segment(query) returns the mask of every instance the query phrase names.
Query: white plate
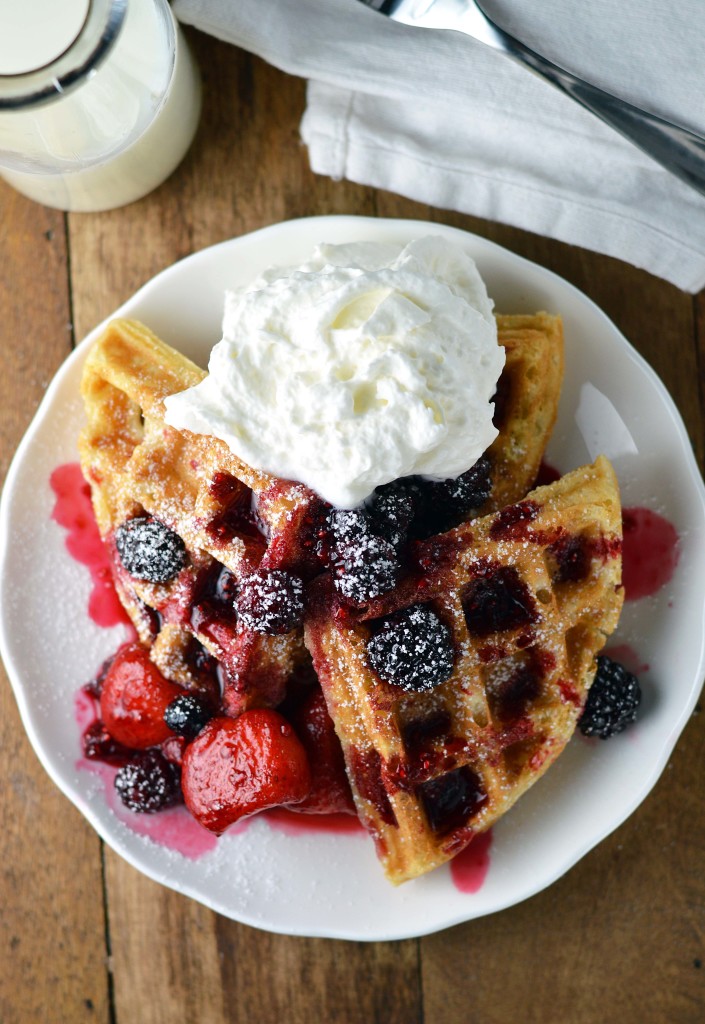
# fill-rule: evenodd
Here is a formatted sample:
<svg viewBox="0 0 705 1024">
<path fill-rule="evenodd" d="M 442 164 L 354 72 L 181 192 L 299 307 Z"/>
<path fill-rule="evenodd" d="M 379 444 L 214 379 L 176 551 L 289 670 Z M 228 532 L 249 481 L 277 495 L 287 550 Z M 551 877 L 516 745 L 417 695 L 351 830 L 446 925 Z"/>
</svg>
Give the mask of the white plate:
<svg viewBox="0 0 705 1024">
<path fill-rule="evenodd" d="M 481 238 L 437 224 L 344 217 L 323 217 L 283 223 L 199 252 L 159 274 L 116 313 L 138 318 L 203 366 L 219 334 L 223 289 L 243 283 L 271 263 L 299 263 L 318 241 L 340 242 L 369 239 L 405 242 L 430 232 L 454 238 L 474 257 L 500 312 L 531 312 L 543 309 L 563 314 L 566 332 L 566 376 L 559 418 L 547 458 L 563 472 L 591 460 L 602 450 L 614 461 L 626 506 L 646 506 L 671 520 L 680 535 L 680 559 L 670 584 L 651 597 L 627 604 L 614 643 L 629 645 L 646 668 L 641 677 L 644 699 L 639 723 L 626 733 L 604 743 L 575 738 L 554 767 L 495 828 L 485 883 L 474 893 L 458 892 L 447 866 L 397 889 L 385 882 L 369 840 L 363 835 L 289 834 L 257 819 L 244 832 L 222 836 L 213 849 L 197 858 L 186 857 L 132 830 L 129 813 L 110 810 L 101 777 L 78 767 L 79 732 L 74 709 L 75 693 L 123 638 L 122 629 L 97 629 L 87 617 L 88 572 L 66 554 L 64 532 L 51 519 L 50 473 L 57 465 L 77 459 L 76 438 L 83 416 L 78 389 L 83 360 L 94 331 L 60 369 L 18 451 L 8 477 L 1 510 L 2 649 L 29 737 L 50 776 L 114 849 L 145 874 L 234 919 L 276 932 L 371 941 L 417 936 L 508 907 L 552 883 L 635 810 L 654 785 L 694 705 L 702 682 L 705 611 L 705 493 L 681 419 L 657 376 L 592 301 L 557 276 Z"/>
</svg>

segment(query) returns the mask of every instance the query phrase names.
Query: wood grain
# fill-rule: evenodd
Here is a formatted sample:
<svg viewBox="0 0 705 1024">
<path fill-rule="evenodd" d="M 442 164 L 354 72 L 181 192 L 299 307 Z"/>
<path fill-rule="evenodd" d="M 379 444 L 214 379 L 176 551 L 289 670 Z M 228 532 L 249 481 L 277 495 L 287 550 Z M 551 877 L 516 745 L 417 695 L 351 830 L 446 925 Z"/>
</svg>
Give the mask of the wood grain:
<svg viewBox="0 0 705 1024">
<path fill-rule="evenodd" d="M 43 774 L 22 733 L 7 685 L 3 687 L 1 729 L 5 827 L 0 834 L 0 920 L 7 953 L 0 966 L 0 1023 L 105 1021 L 113 1024 L 329 1022 L 403 1024 L 623 1021 L 627 1024 L 694 1024 L 705 1019 L 705 883 L 702 870 L 705 835 L 701 774 L 705 751 L 703 715 L 695 713 L 656 789 L 626 823 L 548 890 L 507 911 L 416 941 L 364 944 L 269 935 L 231 921 L 148 880 L 106 848 L 103 867 L 99 841 Z M 626 264 L 507 227 L 423 206 L 397 196 L 312 175 L 297 130 L 304 103 L 304 84 L 231 47 L 189 32 L 204 72 L 204 116 L 194 147 L 173 177 L 149 197 L 118 211 L 66 217 L 33 205 L 0 187 L 3 244 L 13 270 L 0 279 L 0 322 L 9 370 L 2 378 L 1 456 L 3 470 L 50 376 L 70 346 L 69 319 L 79 339 L 159 270 L 199 248 L 286 218 L 335 213 L 412 217 L 451 224 L 479 233 L 561 274 L 595 299 L 662 377 L 684 417 L 702 466 L 705 417 L 705 296 L 694 299 Z"/>
<path fill-rule="evenodd" d="M 103 888 L 100 842 L 81 815 L 56 790 L 29 746 L 4 669 L 0 669 L 0 736 L 3 826 L 0 832 L 0 1017 L 1 1024 L 26 1024 L 30 1021 L 108 1021 L 108 987 L 105 966 Z M 0 377 L 0 459 L 3 479 L 11 457 L 57 367 L 70 352 L 71 332 L 64 215 L 35 205 L 3 186 L 0 192 L 0 228 L 4 258 L 0 284 L 0 344 L 5 368 Z"/>
</svg>

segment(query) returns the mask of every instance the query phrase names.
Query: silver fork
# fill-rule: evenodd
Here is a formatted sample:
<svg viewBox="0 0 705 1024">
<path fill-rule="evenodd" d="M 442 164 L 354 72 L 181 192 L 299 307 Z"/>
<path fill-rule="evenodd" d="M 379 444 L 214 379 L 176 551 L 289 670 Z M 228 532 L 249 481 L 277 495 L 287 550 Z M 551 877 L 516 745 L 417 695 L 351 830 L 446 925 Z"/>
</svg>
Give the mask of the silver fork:
<svg viewBox="0 0 705 1024">
<path fill-rule="evenodd" d="M 672 123 L 645 111 L 584 81 L 543 57 L 500 28 L 485 14 L 477 0 L 359 0 L 364 4 L 398 22 L 423 28 L 453 30 L 463 33 L 505 54 L 555 86 L 620 133 L 667 170 L 705 196 L 705 138 L 681 126 Z"/>
</svg>

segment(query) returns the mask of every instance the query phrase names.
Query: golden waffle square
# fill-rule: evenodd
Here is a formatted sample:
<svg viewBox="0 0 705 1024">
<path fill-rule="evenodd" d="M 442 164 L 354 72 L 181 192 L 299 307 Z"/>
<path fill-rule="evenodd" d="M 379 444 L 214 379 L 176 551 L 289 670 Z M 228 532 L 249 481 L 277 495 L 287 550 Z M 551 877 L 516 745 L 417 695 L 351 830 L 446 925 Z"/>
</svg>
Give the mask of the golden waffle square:
<svg viewBox="0 0 705 1024">
<path fill-rule="evenodd" d="M 317 579 L 305 627 L 306 640 L 342 745 L 359 815 L 371 834 L 388 878 L 396 884 L 422 874 L 450 859 L 477 835 L 492 826 L 553 763 L 572 735 L 596 669 L 595 658 L 617 623 L 623 599 L 621 584 L 621 511 L 617 481 L 608 460 L 602 458 L 530 493 L 524 500 L 418 545 L 415 568 L 397 589 L 357 613 L 338 605 L 328 577 Z M 397 628 L 420 608 L 429 610 L 449 635 L 453 661 L 450 676 L 432 689 L 414 692 L 383 678 L 372 668 L 370 654 L 375 637 L 398 637 Z M 406 653 L 386 639 L 388 663 L 383 671 L 390 677 Z M 420 650 L 415 638 L 405 652 Z M 442 654 L 426 654 L 431 663 Z"/>
</svg>

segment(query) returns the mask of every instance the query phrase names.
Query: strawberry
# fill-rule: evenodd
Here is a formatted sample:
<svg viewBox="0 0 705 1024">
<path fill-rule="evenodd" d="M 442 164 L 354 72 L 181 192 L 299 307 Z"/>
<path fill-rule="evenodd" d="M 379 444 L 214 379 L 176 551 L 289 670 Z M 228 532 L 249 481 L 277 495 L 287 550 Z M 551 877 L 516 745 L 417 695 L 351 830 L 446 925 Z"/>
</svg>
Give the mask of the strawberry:
<svg viewBox="0 0 705 1024">
<path fill-rule="evenodd" d="M 310 813 L 356 813 L 352 795 L 346 773 L 343 752 L 321 690 L 316 687 L 291 715 L 292 722 L 308 756 L 313 781 L 309 795 L 296 806 L 295 810 Z"/>
<path fill-rule="evenodd" d="M 161 743 L 173 734 L 164 721 L 164 713 L 168 704 L 183 692 L 180 687 L 165 678 L 154 663 L 150 661 L 146 649 L 136 643 L 128 643 L 120 648 L 105 677 L 100 698 L 101 717 L 107 731 L 116 741 L 131 749 L 145 749 Z"/>
<path fill-rule="evenodd" d="M 186 804 L 193 816 L 208 829 L 218 834 L 241 818 L 273 806 L 301 801 L 307 796 L 311 785 L 310 770 L 305 750 L 290 724 L 276 711 L 265 709 L 251 709 L 236 718 L 220 717 L 212 719 L 185 750 L 182 768 L 182 787 Z"/>
</svg>

